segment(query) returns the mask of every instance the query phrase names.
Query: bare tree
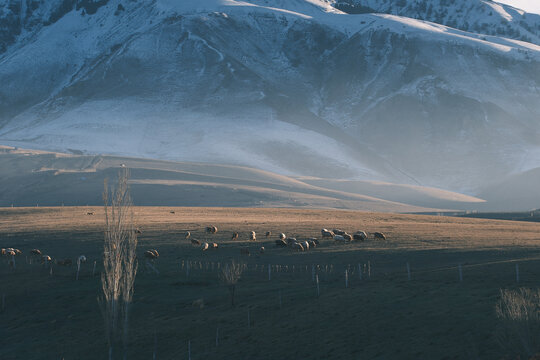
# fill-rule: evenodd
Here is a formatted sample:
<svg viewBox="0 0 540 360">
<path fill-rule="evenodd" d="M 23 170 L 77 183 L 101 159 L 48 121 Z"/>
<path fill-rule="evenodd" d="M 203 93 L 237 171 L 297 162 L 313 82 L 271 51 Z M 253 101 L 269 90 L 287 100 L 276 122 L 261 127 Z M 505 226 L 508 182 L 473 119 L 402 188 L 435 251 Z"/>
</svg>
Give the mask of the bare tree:
<svg viewBox="0 0 540 360">
<path fill-rule="evenodd" d="M 105 322 L 106 331 L 109 347 L 109 360 L 113 359 L 114 353 L 119 351 L 120 343 L 123 348 L 123 359 L 127 358 L 128 331 L 129 319 L 129 306 L 132 300 L 134 287 L 134 282 L 137 270 L 136 250 L 137 244 L 137 233 L 134 224 L 132 204 L 128 185 L 129 173 L 127 169 L 120 169 L 118 176 L 118 183 L 115 189 L 109 189 L 107 181 L 105 179 L 103 197 L 105 214 L 104 245 L 102 283 L 103 295 L 100 302 Z"/>
<path fill-rule="evenodd" d="M 237 283 L 240 278 L 243 271 L 243 264 L 235 262 L 233 259 L 230 264 L 226 264 L 221 273 L 221 278 L 222 282 L 226 284 L 229 290 L 230 295 L 231 299 L 231 306 L 234 307 L 235 293 Z"/>
</svg>

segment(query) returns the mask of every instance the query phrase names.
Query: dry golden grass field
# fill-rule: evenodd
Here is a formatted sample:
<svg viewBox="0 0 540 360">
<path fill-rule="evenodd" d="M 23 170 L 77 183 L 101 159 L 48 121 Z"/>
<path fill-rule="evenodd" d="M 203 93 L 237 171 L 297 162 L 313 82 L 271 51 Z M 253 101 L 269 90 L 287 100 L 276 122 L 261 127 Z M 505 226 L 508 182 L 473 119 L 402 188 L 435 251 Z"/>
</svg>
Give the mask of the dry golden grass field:
<svg viewBox="0 0 540 360">
<path fill-rule="evenodd" d="M 537 286 L 540 278 L 540 224 L 536 223 L 330 210 L 135 207 L 135 222 L 140 229 L 138 253 L 140 257 L 131 315 L 129 359 L 188 359 L 188 341 L 192 359 L 514 359 L 520 350 L 506 347 L 497 339 L 501 324 L 494 312 L 500 290 Z M 0 208 L 0 247 L 15 247 L 24 252 L 16 258 L 16 270 L 9 268 L 6 257 L 0 258 L 0 296 L 4 299 L 0 315 L 0 359 L 104 359 L 107 353 L 104 324 L 97 300 L 101 292 L 100 278 L 104 217 L 101 207 L 57 207 L 53 208 Z M 304 253 L 273 246 L 280 232 L 301 239 L 319 236 L 322 227 L 343 229 L 351 233 L 360 230 L 386 233 L 387 241 L 375 241 L 372 236 L 364 243 L 337 244 L 330 240 L 322 240 L 319 246 Z M 232 258 L 247 265 L 238 284 L 235 308 L 231 307 L 227 288 L 219 280 L 220 268 Z M 56 259 L 75 258 L 84 253 L 89 261 L 82 266 L 79 281 L 75 280 L 76 268 L 53 265 L 52 269 L 30 261 L 29 250 L 37 248 Z M 219 249 L 203 252 L 183 237 L 188 230 L 194 239 L 219 243 Z M 141 253 L 150 248 L 158 249 L 161 257 L 154 263 L 159 275 L 147 268 Z M 203 231 L 208 224 L 218 226 L 217 235 L 207 234 Z M 312 268 L 319 276 L 320 296 L 312 279 Z M 257 232 L 257 242 L 249 241 L 248 232 Z M 204 308 L 192 305 L 197 299 L 204 299 Z M 251 256 L 240 255 L 240 249 L 248 247 Z M 231 242 L 231 233 L 239 231 L 239 239 Z M 516 280 L 516 263 L 519 267 L 519 284 Z M 269 239 L 264 236 L 266 231 L 273 232 Z M 408 280 L 407 262 L 412 272 Z M 264 255 L 258 252 L 261 246 L 265 247 Z M 348 287 L 344 284 L 347 269 Z M 96 260 L 96 275 L 92 274 Z"/>
</svg>

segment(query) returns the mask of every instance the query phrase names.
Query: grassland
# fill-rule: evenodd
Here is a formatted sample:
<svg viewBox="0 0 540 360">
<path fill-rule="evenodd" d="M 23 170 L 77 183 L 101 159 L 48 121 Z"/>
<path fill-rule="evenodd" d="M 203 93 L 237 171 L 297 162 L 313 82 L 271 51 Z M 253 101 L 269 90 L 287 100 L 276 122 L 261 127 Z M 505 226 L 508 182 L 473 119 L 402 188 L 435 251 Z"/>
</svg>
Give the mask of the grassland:
<svg viewBox="0 0 540 360">
<path fill-rule="evenodd" d="M 151 359 L 155 351 L 157 359 L 188 359 L 188 340 L 192 359 L 495 359 L 514 355 L 501 349 L 495 336 L 498 323 L 494 308 L 501 288 L 537 287 L 540 274 L 540 224 L 520 222 L 328 210 L 136 207 L 136 224 L 144 231 L 139 240 L 139 254 L 150 248 L 157 248 L 162 256 L 154 263 L 160 275 L 146 270 L 142 258 L 136 281 L 132 313 L 130 359 Z M 0 247 L 15 247 L 23 250 L 15 271 L 10 269 L 5 258 L 0 258 L 0 296 L 5 295 L 5 309 L 0 315 L 0 359 L 105 359 L 107 350 L 103 322 L 96 298 L 100 293 L 100 252 L 102 248 L 103 211 L 97 207 L 58 207 L 54 208 L 0 208 Z M 300 253 L 272 246 L 280 231 L 299 238 L 320 237 L 321 227 L 384 232 L 389 240 L 385 242 L 370 241 L 344 245 L 325 240 L 315 249 Z M 243 261 L 248 267 L 238 285 L 237 306 L 231 308 L 226 287 L 219 281 L 217 268 L 231 259 Z M 38 264 L 29 264 L 25 257 L 33 247 L 57 259 L 86 255 L 89 261 L 83 265 L 79 281 L 75 280 L 76 267 L 53 266 L 52 272 Z M 218 242 L 219 250 L 203 252 L 183 238 L 188 229 L 196 239 Z M 318 265 L 320 298 L 312 281 L 312 265 Z M 204 227 L 211 224 L 220 228 L 216 235 L 205 235 Z M 259 234 L 257 243 L 247 241 L 251 229 Z M 248 247 L 253 255 L 240 257 L 240 247 Z M 202 309 L 192 306 L 193 301 L 203 298 L 205 305 Z M 233 230 L 241 234 L 237 241 L 229 240 Z M 349 269 L 349 287 L 345 288 L 345 269 Z M 520 269 L 520 284 L 516 283 L 515 265 Z M 412 280 L 408 281 L 406 262 L 410 264 Z M 463 282 L 458 277 L 458 264 L 463 268 Z M 97 262 L 97 274 L 92 276 L 93 260 Z M 257 254 L 261 245 L 266 248 L 265 254 Z M 273 235 L 267 240 L 263 234 L 270 230 Z M 190 275 L 185 274 L 188 261 L 191 265 Z M 219 346 L 214 342 L 219 327 Z M 268 264 L 273 272 L 268 281 Z M 357 264 L 363 269 L 361 280 Z"/>
</svg>

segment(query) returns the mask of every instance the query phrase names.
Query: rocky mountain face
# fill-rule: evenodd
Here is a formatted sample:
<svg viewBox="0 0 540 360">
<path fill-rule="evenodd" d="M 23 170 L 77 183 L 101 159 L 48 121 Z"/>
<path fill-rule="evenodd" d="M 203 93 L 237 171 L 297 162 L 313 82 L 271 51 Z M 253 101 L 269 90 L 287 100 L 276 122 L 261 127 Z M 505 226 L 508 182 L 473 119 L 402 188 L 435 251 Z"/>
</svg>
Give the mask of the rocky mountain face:
<svg viewBox="0 0 540 360">
<path fill-rule="evenodd" d="M 540 47 L 534 44 L 537 32 L 521 33 L 531 38 L 532 43 L 496 36 L 467 32 L 443 25 L 387 14 L 347 14 L 334 7 L 335 3 L 316 0 L 260 0 L 245 2 L 229 0 L 150 0 L 66 1 L 9 1 L 1 8 L 0 101 L 0 142 L 9 145 L 88 153 L 109 153 L 165 159 L 241 164 L 292 175 L 388 181 L 431 186 L 472 193 L 506 176 L 539 166 L 540 152 Z M 456 8 L 451 8 L 456 22 L 467 21 Z M 361 3 L 370 7 L 379 1 Z"/>
</svg>

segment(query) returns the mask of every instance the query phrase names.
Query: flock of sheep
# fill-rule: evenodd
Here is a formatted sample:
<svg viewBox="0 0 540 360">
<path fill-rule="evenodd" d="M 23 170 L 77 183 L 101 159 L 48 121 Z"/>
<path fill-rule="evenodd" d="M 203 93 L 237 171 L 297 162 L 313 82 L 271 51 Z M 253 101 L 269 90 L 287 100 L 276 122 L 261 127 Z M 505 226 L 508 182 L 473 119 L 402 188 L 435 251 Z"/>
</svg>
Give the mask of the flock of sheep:
<svg viewBox="0 0 540 360">
<path fill-rule="evenodd" d="M 280 233 L 278 238 L 275 242 L 275 247 L 288 248 L 298 251 L 307 251 L 316 247 L 320 244 L 318 238 L 312 238 L 302 241 L 297 240 L 295 237 L 287 237 L 284 233 Z M 356 241 L 365 241 L 368 237 L 367 233 L 363 231 L 358 231 L 351 235 L 340 229 L 329 230 L 324 227 L 321 231 L 321 235 L 323 239 L 328 238 L 332 239 L 337 243 L 344 243 Z M 32 259 L 38 259 L 43 264 L 55 264 L 63 266 L 69 266 L 73 264 L 72 260 L 68 258 L 61 260 L 55 259 L 54 262 L 50 255 L 43 254 L 39 249 L 32 249 L 30 252 Z M 202 251 L 206 251 L 210 249 L 218 249 L 218 244 L 214 242 L 202 242 L 196 239 L 191 238 L 191 234 L 188 230 L 185 234 L 185 239 L 190 239 L 192 245 L 200 247 Z M 14 248 L 1 248 L 1 255 L 9 258 L 9 264 L 15 268 L 15 257 L 22 255 L 22 251 Z M 159 252 L 155 249 L 149 249 L 144 252 L 144 257 L 148 260 L 155 261 L 159 256 Z M 207 226 L 205 232 L 209 234 L 216 234 L 219 229 L 215 226 Z M 380 232 L 373 232 L 374 239 L 386 240 L 386 236 Z M 249 236 L 249 241 L 257 241 L 257 236 L 255 231 L 250 231 Z M 249 249 L 244 247 L 240 249 L 241 255 L 250 255 Z M 86 262 L 86 256 L 80 255 L 77 260 L 77 264 Z M 230 240 L 238 240 L 239 236 L 239 232 L 233 232 Z M 264 236 L 268 239 L 273 234 L 268 230 Z M 265 252 L 264 246 L 259 249 L 260 254 Z M 142 230 L 136 229 L 137 233 L 141 234 Z"/>
<path fill-rule="evenodd" d="M 283 233 L 279 233 L 279 240 L 275 240 L 276 247 L 289 248 L 298 251 L 307 251 L 318 246 L 320 241 L 316 238 L 310 238 L 304 241 L 300 241 L 293 237 L 288 237 Z M 364 241 L 369 237 L 365 231 L 358 231 L 351 235 L 345 231 L 338 229 L 329 230 L 324 227 L 321 231 L 322 238 L 330 238 L 339 243 L 343 243 L 357 241 Z M 202 242 L 199 240 L 191 238 L 191 234 L 188 230 L 185 234 L 185 239 L 189 239 L 193 246 L 201 247 L 202 252 L 211 249 L 218 249 L 218 244 L 214 242 Z M 214 225 L 205 227 L 205 232 L 209 234 L 217 234 L 218 228 Z M 386 236 L 380 232 L 373 232 L 374 239 L 386 240 Z M 250 231 L 249 236 L 249 241 L 257 241 L 257 236 L 255 231 Z M 239 232 L 233 232 L 230 240 L 234 241 L 239 239 Z M 249 249 L 245 248 L 240 248 L 241 255 L 250 255 Z M 271 236 L 271 232 L 267 231 L 265 235 L 267 239 Z M 262 247 L 258 250 L 262 254 L 266 249 Z M 147 254 L 147 258 L 156 259 L 151 254 Z"/>
<path fill-rule="evenodd" d="M 42 253 L 42 250 L 37 249 L 30 250 L 31 259 L 34 259 L 40 261 L 40 263 L 45 265 L 54 264 L 62 266 L 69 266 L 73 264 L 72 260 L 68 258 L 64 259 L 55 259 L 53 262 L 53 258 L 50 256 Z M 22 251 L 18 249 L 14 248 L 2 248 L 0 251 L 0 255 L 9 258 L 8 263 L 11 267 L 15 267 L 15 257 L 22 255 Z M 80 255 L 77 260 L 78 264 L 86 262 L 87 260 L 85 255 Z"/>
</svg>

